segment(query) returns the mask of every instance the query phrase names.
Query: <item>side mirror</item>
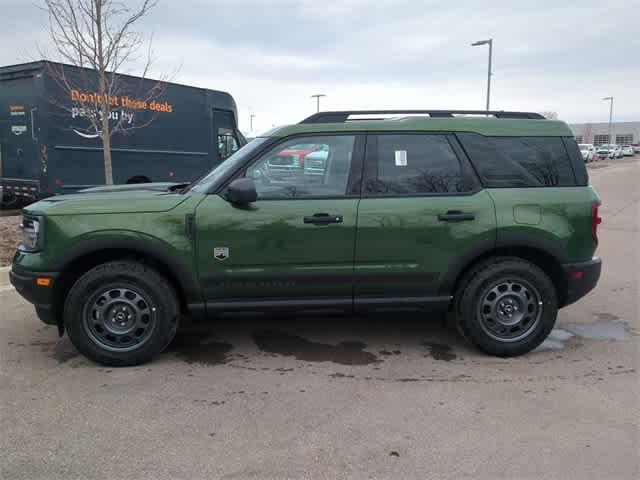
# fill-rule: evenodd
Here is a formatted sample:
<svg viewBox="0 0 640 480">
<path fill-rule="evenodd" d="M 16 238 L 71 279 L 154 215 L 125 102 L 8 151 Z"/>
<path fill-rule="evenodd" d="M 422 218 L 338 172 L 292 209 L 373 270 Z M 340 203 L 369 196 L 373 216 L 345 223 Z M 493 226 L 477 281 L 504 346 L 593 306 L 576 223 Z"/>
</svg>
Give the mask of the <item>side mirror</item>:
<svg viewBox="0 0 640 480">
<path fill-rule="evenodd" d="M 235 205 L 245 206 L 257 200 L 257 192 L 255 186 L 254 180 L 250 178 L 239 178 L 232 181 L 227 188 L 226 199 L 231 203 Z"/>
</svg>

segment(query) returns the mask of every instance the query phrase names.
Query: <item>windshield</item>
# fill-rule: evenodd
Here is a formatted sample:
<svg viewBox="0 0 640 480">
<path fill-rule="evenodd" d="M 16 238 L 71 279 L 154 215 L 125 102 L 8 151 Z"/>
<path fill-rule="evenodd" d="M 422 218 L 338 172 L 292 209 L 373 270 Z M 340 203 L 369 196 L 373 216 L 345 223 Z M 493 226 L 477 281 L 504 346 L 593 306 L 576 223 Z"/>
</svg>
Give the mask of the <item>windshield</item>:
<svg viewBox="0 0 640 480">
<path fill-rule="evenodd" d="M 589 148 L 589 146 L 585 144 L 579 144 L 580 151 L 581 150 L 588 150 Z"/>
<path fill-rule="evenodd" d="M 204 176 L 195 182 L 189 190 L 193 192 L 202 193 L 206 193 L 210 188 L 213 185 L 228 172 L 233 170 L 237 165 L 242 164 L 245 160 L 250 155 L 266 141 L 268 140 L 268 137 L 259 137 L 254 139 L 238 150 L 224 161 L 214 168 Z"/>
</svg>

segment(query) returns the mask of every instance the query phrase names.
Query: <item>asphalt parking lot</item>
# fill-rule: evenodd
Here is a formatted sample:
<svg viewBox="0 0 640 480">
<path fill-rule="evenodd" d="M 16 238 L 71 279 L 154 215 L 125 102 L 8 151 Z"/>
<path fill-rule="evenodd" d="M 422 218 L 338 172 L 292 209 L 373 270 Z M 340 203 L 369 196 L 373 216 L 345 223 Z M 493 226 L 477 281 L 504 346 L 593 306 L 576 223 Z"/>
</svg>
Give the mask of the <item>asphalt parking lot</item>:
<svg viewBox="0 0 640 480">
<path fill-rule="evenodd" d="M 536 478 L 617 479 L 640 478 L 640 384 L 639 379 L 640 337 L 638 268 L 640 264 L 640 160 L 637 156 L 590 170 L 591 179 L 603 199 L 599 254 L 603 257 L 603 276 L 597 289 L 577 304 L 560 311 L 556 330 L 539 351 L 514 359 L 489 358 L 468 347 L 438 319 L 398 315 L 369 318 L 233 318 L 217 324 L 212 330 L 181 335 L 160 358 L 143 367 L 114 369 L 100 367 L 79 356 L 66 337 L 58 339 L 56 329 L 40 324 L 31 307 L 7 287 L 0 294 L 0 477 L 9 479 L 62 478 L 187 478 L 191 479 L 344 478 Z"/>
</svg>

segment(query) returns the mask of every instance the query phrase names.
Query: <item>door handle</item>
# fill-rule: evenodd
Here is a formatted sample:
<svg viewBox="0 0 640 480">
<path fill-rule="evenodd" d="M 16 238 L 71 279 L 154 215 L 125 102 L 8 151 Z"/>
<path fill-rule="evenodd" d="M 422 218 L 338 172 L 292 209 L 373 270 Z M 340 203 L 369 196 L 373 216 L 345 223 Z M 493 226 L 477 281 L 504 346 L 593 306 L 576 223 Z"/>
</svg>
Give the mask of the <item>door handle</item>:
<svg viewBox="0 0 640 480">
<path fill-rule="evenodd" d="M 475 219 L 475 214 L 471 213 L 454 210 L 450 210 L 443 214 L 438 214 L 438 220 L 441 221 L 455 222 L 466 221 L 470 221 Z"/>
<path fill-rule="evenodd" d="M 311 216 L 304 216 L 303 221 L 305 223 L 318 224 L 341 223 L 343 222 L 343 217 L 340 215 L 332 215 L 324 213 L 318 213 Z"/>
</svg>

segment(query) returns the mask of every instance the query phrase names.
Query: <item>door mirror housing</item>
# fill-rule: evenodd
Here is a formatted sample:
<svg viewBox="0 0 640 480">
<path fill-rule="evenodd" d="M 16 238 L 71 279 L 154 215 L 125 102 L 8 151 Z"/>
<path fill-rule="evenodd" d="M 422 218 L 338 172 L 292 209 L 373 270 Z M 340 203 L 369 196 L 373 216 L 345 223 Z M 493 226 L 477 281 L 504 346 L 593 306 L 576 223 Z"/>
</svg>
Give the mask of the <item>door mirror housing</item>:
<svg viewBox="0 0 640 480">
<path fill-rule="evenodd" d="M 235 205 L 245 206 L 257 200 L 257 192 L 255 186 L 254 180 L 250 178 L 237 178 L 230 183 L 226 192 L 226 200 Z"/>
</svg>

